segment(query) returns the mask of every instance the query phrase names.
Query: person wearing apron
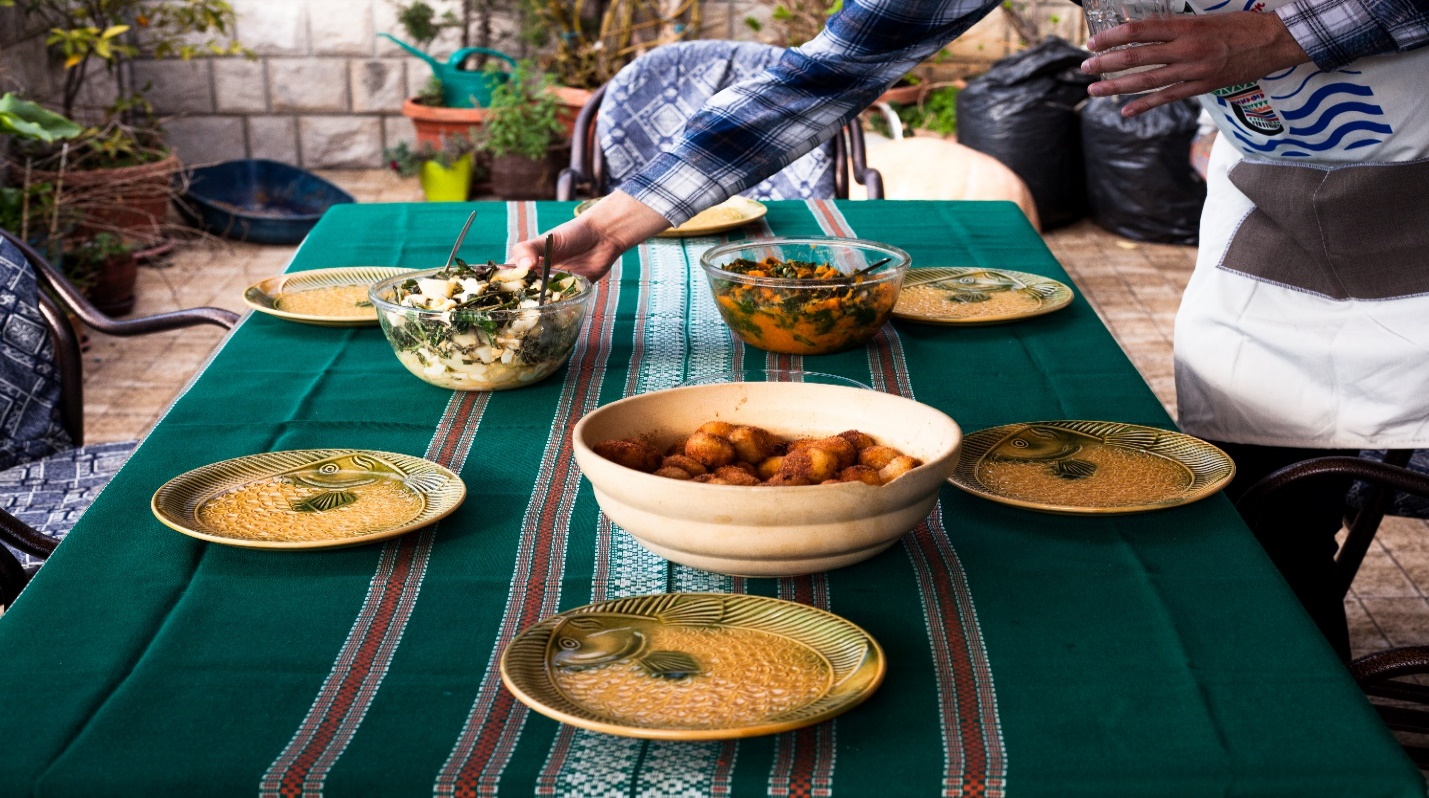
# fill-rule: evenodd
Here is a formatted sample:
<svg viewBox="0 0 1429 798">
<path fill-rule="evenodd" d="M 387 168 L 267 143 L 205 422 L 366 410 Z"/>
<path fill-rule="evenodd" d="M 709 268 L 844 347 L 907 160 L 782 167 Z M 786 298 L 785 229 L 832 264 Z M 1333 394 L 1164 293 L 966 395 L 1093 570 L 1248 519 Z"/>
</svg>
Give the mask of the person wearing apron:
<svg viewBox="0 0 1429 798">
<path fill-rule="evenodd" d="M 1197 263 L 1177 315 L 1174 344 L 1180 427 L 1224 447 L 1237 462 L 1238 475 L 1227 491 L 1234 499 L 1265 475 L 1302 459 L 1367 450 L 1429 447 L 1429 89 L 1429 49 L 1356 58 L 1314 41 L 1307 48 L 1321 59 L 1272 71 L 1259 79 L 1216 88 L 1199 98 L 1220 131 L 1211 154 Z M 1276 520 L 1256 531 L 1269 554 L 1341 657 L 1349 658 L 1348 633 L 1333 563 L 1349 480 L 1337 485 L 1318 484 L 1281 504 Z M 1245 10 L 1279 12 L 1294 28 L 1296 10 L 1285 0 L 1189 0 L 1187 10 L 1199 15 Z M 1091 42 L 1096 49 L 1165 35 L 1154 30 Z M 1104 54 L 1087 65 L 1103 69 L 1114 60 Z"/>
<path fill-rule="evenodd" d="M 1429 49 L 1406 51 L 1429 41 L 1429 0 L 1213 0 L 1188 0 L 1176 21 L 1131 23 L 1093 38 L 1093 49 L 1148 42 L 1090 58 L 1082 69 L 1099 74 L 1152 63 L 1163 67 L 1091 86 L 1093 95 L 1173 85 L 1135 100 L 1125 114 L 1200 93 L 1221 132 L 1212 154 L 1198 262 L 1177 318 L 1175 344 L 1181 428 L 1226 446 L 1241 471 L 1233 496 L 1250 481 L 1291 462 L 1331 451 L 1429 446 L 1429 88 Z M 896 80 L 999 4 L 997 0 L 848 0 L 816 39 L 787 53 L 769 72 L 719 93 L 687 123 L 683 139 L 593 209 L 553 230 L 561 266 L 599 279 L 621 252 L 770 175 L 838 130 Z M 1321 490 L 1291 511 L 1262 543 L 1342 656 L 1349 656 L 1343 609 L 1328 580 L 1345 491 Z M 1372 21 L 1338 37 L 1338 19 L 1365 16 L 1364 1 L 1391 15 L 1390 23 Z M 512 261 L 533 266 L 541 256 L 539 238 L 515 246 Z M 1329 50 L 1320 66 L 1307 55 Z"/>
</svg>

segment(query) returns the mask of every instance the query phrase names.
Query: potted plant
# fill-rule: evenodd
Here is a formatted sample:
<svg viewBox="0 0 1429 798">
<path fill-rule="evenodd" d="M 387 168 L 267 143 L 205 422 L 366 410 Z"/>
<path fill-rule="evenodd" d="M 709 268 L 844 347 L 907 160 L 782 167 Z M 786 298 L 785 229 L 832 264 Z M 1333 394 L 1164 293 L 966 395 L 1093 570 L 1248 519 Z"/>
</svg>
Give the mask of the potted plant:
<svg viewBox="0 0 1429 798">
<path fill-rule="evenodd" d="M 110 233 L 100 233 L 64 253 L 62 268 L 67 279 L 81 289 L 97 309 L 108 315 L 118 316 L 130 313 L 135 305 L 135 288 L 137 269 L 133 245 L 125 242 L 120 236 Z"/>
<path fill-rule="evenodd" d="M 0 6 L 18 6 L 50 27 L 47 45 L 64 59 L 65 77 L 61 99 L 64 116 L 73 117 L 89 80 L 97 71 L 90 68 L 97 60 L 114 79 L 117 99 L 105 112 L 103 121 L 86 130 L 71 146 L 31 140 L 14 155 L 34 166 L 36 181 L 53 183 L 62 197 L 67 193 L 84 215 L 88 231 L 117 231 L 131 241 L 156 242 L 167 211 L 173 177 L 181 165 L 165 144 L 142 90 L 130 84 L 126 64 L 144 49 L 155 57 L 188 59 L 201 54 L 247 54 L 232 35 L 236 15 L 226 0 L 187 0 L 155 3 L 148 0 L 0 0 Z"/>
<path fill-rule="evenodd" d="M 463 3 L 466 19 L 459 19 L 449 10 L 439 18 L 432 7 L 422 0 L 396 4 L 397 19 L 405 35 L 416 47 L 380 33 L 432 65 L 434 72 L 417 96 L 406 100 L 403 105 L 402 114 L 413 121 L 418 146 L 428 146 L 435 150 L 443 149 L 446 138 L 464 136 L 484 122 L 485 110 L 481 107 L 451 107 L 446 100 L 443 83 L 434 73 L 443 68 L 425 53 L 441 31 L 448 29 L 462 29 L 465 43 L 469 38 L 469 22 L 473 12 L 472 0 Z M 486 33 L 489 39 L 489 22 Z"/>
<path fill-rule="evenodd" d="M 403 177 L 418 176 L 425 198 L 429 201 L 464 201 L 470 196 L 475 168 L 475 144 L 471 136 L 445 136 L 439 148 L 427 143 L 418 143 L 414 148 L 403 141 L 395 147 L 384 150 L 384 156 L 393 170 Z"/>
<path fill-rule="evenodd" d="M 508 81 L 494 90 L 483 133 L 482 148 L 492 156 L 491 170 L 493 191 L 504 199 L 541 199 L 554 197 L 556 176 L 562 164 L 566 129 L 558 117 L 560 103 L 549 91 L 553 78 L 545 73 L 535 73 L 530 62 L 522 61 Z"/>
<path fill-rule="evenodd" d="M 531 0 L 523 17 L 523 37 L 528 45 L 551 53 L 542 64 L 556 78 L 549 91 L 557 95 L 560 105 L 560 117 L 570 133 L 575 117 L 597 89 L 634 58 L 655 47 L 697 36 L 701 23 L 700 0 L 687 0 L 677 3 L 651 3 L 640 0 L 614 0 L 600 4 L 599 16 L 586 13 L 590 5 L 582 0 Z"/>
</svg>

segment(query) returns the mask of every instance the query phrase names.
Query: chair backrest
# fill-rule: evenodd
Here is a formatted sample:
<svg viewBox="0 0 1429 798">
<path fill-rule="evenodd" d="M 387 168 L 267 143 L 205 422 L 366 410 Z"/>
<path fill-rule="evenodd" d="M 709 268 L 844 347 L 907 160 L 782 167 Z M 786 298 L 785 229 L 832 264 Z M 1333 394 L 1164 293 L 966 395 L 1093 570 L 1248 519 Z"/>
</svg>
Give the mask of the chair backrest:
<svg viewBox="0 0 1429 798">
<path fill-rule="evenodd" d="M 784 50 L 761 43 L 704 40 L 670 44 L 655 49 L 625 66 L 608 84 L 596 119 L 596 134 L 604 166 L 605 190 L 613 190 L 664 151 L 670 149 L 683 130 L 687 121 L 713 95 L 735 83 L 763 72 L 780 58 Z M 831 139 L 743 194 L 754 199 L 824 199 L 836 197 L 836 143 Z"/>
<path fill-rule="evenodd" d="M 68 449 L 74 445 L 62 420 L 62 376 L 50 314 L 45 312 L 34 268 L 14 244 L 0 237 L 0 469 L 5 469 Z"/>
</svg>

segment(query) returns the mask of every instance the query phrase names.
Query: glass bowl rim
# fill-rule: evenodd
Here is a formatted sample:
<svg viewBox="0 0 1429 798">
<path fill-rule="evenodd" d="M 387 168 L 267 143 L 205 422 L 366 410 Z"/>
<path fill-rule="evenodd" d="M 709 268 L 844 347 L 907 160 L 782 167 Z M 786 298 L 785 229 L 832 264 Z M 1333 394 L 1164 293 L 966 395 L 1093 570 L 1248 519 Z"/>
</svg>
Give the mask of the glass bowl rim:
<svg viewBox="0 0 1429 798">
<path fill-rule="evenodd" d="M 453 311 L 449 310 L 440 311 L 401 305 L 377 296 L 379 291 L 394 286 L 401 281 L 428 277 L 444 270 L 444 267 L 424 270 L 414 270 L 379 281 L 369 288 L 368 297 L 380 312 L 410 312 L 420 316 L 439 318 Z M 484 310 L 480 309 L 461 309 L 461 313 L 479 313 L 496 318 L 533 311 L 544 314 L 555 309 L 586 303 L 594 297 L 595 287 L 590 280 L 582 275 L 561 270 L 552 270 L 552 276 L 563 274 L 575 277 L 583 287 L 582 291 L 572 296 L 549 302 L 540 308 L 524 308 Z"/>
<path fill-rule="evenodd" d="M 755 277 L 725 270 L 711 262 L 713 257 L 757 246 L 777 246 L 787 244 L 805 244 L 819 246 L 841 245 L 886 253 L 896 259 L 894 264 L 884 266 L 868 275 L 869 279 L 860 284 L 874 284 L 888 280 L 894 275 L 901 275 L 909 269 L 912 259 L 906 251 L 893 245 L 867 239 L 832 236 L 778 236 L 769 238 L 740 240 L 718 245 L 701 254 L 700 263 L 707 276 L 746 284 L 786 288 L 819 288 L 851 286 L 856 284 L 848 281 L 848 274 L 843 279 L 821 280 L 805 280 L 793 278 Z"/>
<path fill-rule="evenodd" d="M 670 388 L 682 388 L 700 385 L 749 383 L 754 384 L 814 384 L 853 388 L 865 390 L 874 390 L 872 386 L 848 377 L 827 372 L 804 369 L 745 369 L 739 370 L 714 371 L 692 374 Z M 820 378 L 832 378 L 835 382 L 806 382 L 802 380 L 729 380 L 725 382 L 714 382 L 719 378 L 758 373 L 767 374 L 799 375 Z"/>
</svg>

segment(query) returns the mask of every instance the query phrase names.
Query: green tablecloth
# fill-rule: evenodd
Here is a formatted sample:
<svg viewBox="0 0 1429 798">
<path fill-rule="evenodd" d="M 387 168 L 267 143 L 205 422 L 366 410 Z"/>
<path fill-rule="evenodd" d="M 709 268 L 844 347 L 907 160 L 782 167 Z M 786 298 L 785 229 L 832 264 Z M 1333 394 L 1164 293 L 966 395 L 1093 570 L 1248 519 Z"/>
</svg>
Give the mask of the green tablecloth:
<svg viewBox="0 0 1429 798">
<path fill-rule="evenodd" d="M 945 488 L 939 511 L 899 546 L 862 565 L 799 580 L 731 580 L 667 564 L 606 523 L 569 457 L 569 429 L 583 412 L 632 392 L 672 385 L 694 371 L 801 365 L 735 345 L 717 319 L 695 262 L 703 240 L 652 243 L 626 256 L 599 295 L 588 335 L 565 371 L 522 392 L 453 395 L 407 376 L 377 329 L 339 330 L 247 317 L 0 622 L 0 794 L 389 795 L 445 794 L 736 795 L 1424 795 L 1423 785 L 1223 497 L 1147 516 L 1069 519 L 1006 508 Z M 650 743 L 575 731 L 515 705 L 494 672 L 502 641 L 543 614 L 609 597 L 670 588 L 774 594 L 825 606 L 870 630 L 888 652 L 888 680 L 870 701 L 832 722 L 794 733 L 731 743 Z M 434 528 L 386 544 L 311 553 L 257 552 L 201 543 L 168 530 L 149 515 L 149 496 L 169 477 L 217 460 L 270 449 L 360 446 L 429 456 L 459 468 L 470 489 L 465 506 Z M 1020 420 L 1088 417 L 1170 426 L 1165 413 L 1082 298 L 1067 310 L 1022 324 L 962 330 L 895 323 L 869 350 L 802 360 L 802 367 L 841 374 L 939 406 L 970 430 Z M 772 203 L 767 225 L 779 234 L 850 233 L 903 246 L 919 265 L 995 265 L 1067 278 L 1013 205 L 998 203 Z M 372 264 L 439 265 L 468 205 L 348 205 L 331 210 L 299 251 L 293 269 Z M 569 218 L 570 204 L 483 205 L 463 251 L 471 258 L 501 258 L 509 242 Z"/>
</svg>

